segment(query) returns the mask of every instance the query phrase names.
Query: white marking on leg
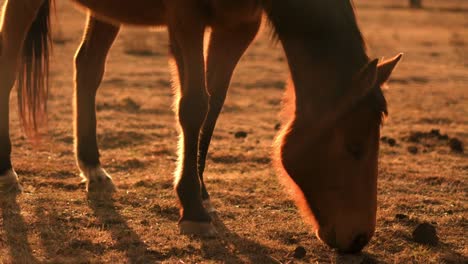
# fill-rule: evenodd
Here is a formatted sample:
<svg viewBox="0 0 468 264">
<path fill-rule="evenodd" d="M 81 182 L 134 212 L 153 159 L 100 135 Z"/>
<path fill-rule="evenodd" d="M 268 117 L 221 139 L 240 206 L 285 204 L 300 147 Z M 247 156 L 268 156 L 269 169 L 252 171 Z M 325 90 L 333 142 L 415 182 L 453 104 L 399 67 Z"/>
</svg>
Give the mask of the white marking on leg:
<svg viewBox="0 0 468 264">
<path fill-rule="evenodd" d="M 86 183 L 86 191 L 91 192 L 89 191 L 96 192 L 112 192 L 117 190 L 113 183 L 112 178 L 104 169 L 99 166 L 94 168 L 87 168 L 83 166 L 80 166 L 81 173 L 80 176 L 84 179 L 81 181 Z"/>
<path fill-rule="evenodd" d="M 215 213 L 216 211 L 216 210 L 212 203 L 210 199 L 206 199 L 208 200 L 204 200 L 202 203 L 204 207 L 208 213 Z"/>
</svg>

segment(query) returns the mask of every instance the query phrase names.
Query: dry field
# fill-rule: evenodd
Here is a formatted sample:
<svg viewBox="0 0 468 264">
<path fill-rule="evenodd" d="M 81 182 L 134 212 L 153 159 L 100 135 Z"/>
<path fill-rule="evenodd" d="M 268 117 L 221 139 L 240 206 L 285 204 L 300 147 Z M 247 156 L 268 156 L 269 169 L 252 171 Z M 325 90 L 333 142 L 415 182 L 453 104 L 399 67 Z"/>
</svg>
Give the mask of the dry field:
<svg viewBox="0 0 468 264">
<path fill-rule="evenodd" d="M 383 129 L 380 161 L 378 222 L 375 237 L 360 256 L 339 256 L 319 242 L 300 217 L 294 204 L 278 182 L 270 160 L 271 146 L 279 120 L 280 102 L 288 74 L 285 59 L 280 47 L 270 43 L 268 29 L 264 30 L 244 56 L 236 71 L 226 104 L 216 129 L 207 164 L 207 184 L 218 212 L 215 223 L 221 235 L 215 239 L 198 239 L 179 235 L 177 227 L 178 210 L 172 184 L 176 155 L 177 132 L 172 109 L 172 93 L 167 53 L 167 38 L 165 30 L 126 28 L 122 31 L 109 56 L 107 72 L 98 96 L 98 129 L 103 165 L 113 176 L 119 191 L 110 202 L 101 202 L 87 198 L 74 161 L 72 128 L 73 54 L 79 43 L 84 25 L 84 14 L 67 1 L 59 0 L 54 21 L 54 53 L 52 62 L 49 135 L 41 145 L 34 148 L 22 134 L 15 110 L 12 115 L 13 161 L 25 191 L 17 197 L 2 197 L 0 205 L 0 263 L 245 263 L 468 263 L 467 183 L 468 169 L 468 155 L 451 150 L 450 143 L 457 139 L 468 145 L 468 4 L 466 0 L 424 1 L 425 9 L 411 11 L 404 0 L 357 0 L 358 17 L 373 56 L 389 56 L 405 52 L 405 58 L 394 74 L 389 88 L 385 93 L 389 102 L 390 114 Z M 436 246 L 421 245 L 413 240 L 412 233 L 417 225 L 426 222 L 435 227 L 440 241 Z M 294 259 L 293 252 L 297 246 L 303 246 L 307 253 L 303 259 Z M 247 132 L 247 138 L 235 138 L 235 132 Z M 12 107 L 16 109 L 16 97 L 11 96 Z"/>
</svg>

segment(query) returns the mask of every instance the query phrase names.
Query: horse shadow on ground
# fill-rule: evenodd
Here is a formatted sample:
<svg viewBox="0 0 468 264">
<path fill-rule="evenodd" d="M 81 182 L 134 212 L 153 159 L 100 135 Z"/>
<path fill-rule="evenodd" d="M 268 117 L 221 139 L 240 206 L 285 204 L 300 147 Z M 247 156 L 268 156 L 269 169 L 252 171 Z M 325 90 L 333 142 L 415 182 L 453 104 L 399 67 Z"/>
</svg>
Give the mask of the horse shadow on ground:
<svg viewBox="0 0 468 264">
<path fill-rule="evenodd" d="M 114 200 L 110 197 L 105 197 L 88 194 L 88 199 L 90 207 L 105 229 L 110 232 L 112 238 L 116 243 L 114 246 L 117 250 L 125 252 L 129 263 L 156 263 L 167 259 L 167 257 L 159 252 L 151 249 L 129 225 L 126 220 L 118 211 L 114 203 Z"/>
<path fill-rule="evenodd" d="M 218 233 L 217 237 L 213 239 L 201 239 L 201 248 L 204 258 L 207 259 L 217 261 L 221 261 L 225 263 L 242 263 L 246 262 L 255 263 L 281 263 L 281 261 L 271 256 L 272 254 L 286 256 L 289 252 L 278 252 L 278 250 L 270 248 L 255 241 L 239 235 L 233 232 L 231 232 L 216 213 L 211 213 L 213 223 Z"/>
<path fill-rule="evenodd" d="M 237 234 L 233 232 L 226 226 L 217 213 L 211 213 L 213 223 L 218 233 L 216 237 L 208 238 L 194 236 L 191 238 L 201 243 L 200 255 L 205 259 L 217 262 L 228 263 L 270 263 L 274 264 L 289 263 L 306 263 L 315 259 L 316 256 L 307 254 L 304 259 L 295 259 L 292 252 L 275 249 L 259 243 L 255 241 Z M 327 248 L 326 250 L 330 250 L 327 256 L 323 263 L 350 264 L 368 264 L 381 263 L 376 256 L 365 252 L 355 255 L 342 255 Z M 177 210 L 171 210 L 170 214 L 160 214 L 160 216 L 171 221 L 177 221 Z"/>
<path fill-rule="evenodd" d="M 0 196 L 0 206 L 3 224 L 3 228 L 5 233 L 6 241 L 2 241 L 3 240 L 0 236 L 0 246 L 6 242 L 7 246 L 9 249 L 11 259 L 11 263 L 39 263 L 39 260 L 34 257 L 28 238 L 28 228 L 22 215 L 21 214 L 21 209 L 16 200 L 18 193 L 2 193 Z M 1 263 L 5 260 L 0 259 Z"/>
<path fill-rule="evenodd" d="M 65 262 L 72 263 L 90 263 L 92 258 L 90 254 L 95 253 L 100 249 L 98 245 L 94 244 L 90 241 L 84 241 L 74 237 L 73 232 L 76 228 L 69 224 L 73 222 L 73 218 L 68 218 L 63 215 L 63 208 L 61 209 L 54 206 L 55 205 L 54 201 L 48 200 L 42 200 L 38 199 L 38 204 L 35 209 L 36 217 L 41 220 L 35 224 L 35 228 L 39 231 L 38 234 L 42 242 L 41 243 L 46 260 L 46 262 L 61 263 Z"/>
<path fill-rule="evenodd" d="M 283 252 L 268 247 L 260 244 L 254 241 L 240 236 L 230 231 L 215 212 L 212 216 L 213 224 L 214 224 L 219 234 L 217 239 L 207 240 L 209 239 L 202 240 L 202 250 L 209 252 L 217 252 L 217 254 L 204 256 L 205 258 L 218 261 L 222 261 L 226 263 L 243 263 L 247 261 L 250 263 L 273 263 L 277 264 L 286 263 L 307 263 L 308 260 L 312 260 L 314 256 L 309 255 L 309 256 L 303 259 L 295 259 L 292 252 L 283 251 Z M 380 263 L 373 255 L 367 253 L 363 253 L 356 255 L 343 255 L 335 252 L 335 258 L 333 263 L 340 264 L 360 264 L 365 263 L 367 264 Z M 242 254 L 246 259 L 238 258 Z M 275 258 L 272 253 L 279 257 Z"/>
<path fill-rule="evenodd" d="M 216 239 L 206 239 L 202 240 L 202 250 L 205 252 L 213 252 L 218 253 L 213 255 L 206 255 L 205 258 L 217 261 L 222 261 L 226 263 L 243 263 L 247 261 L 250 263 L 273 263 L 277 264 L 286 263 L 307 263 L 307 261 L 315 258 L 312 254 L 303 259 L 295 259 L 292 253 L 294 252 L 279 251 L 260 244 L 254 241 L 240 236 L 230 231 L 215 212 L 212 216 L 213 224 L 214 224 L 219 234 Z M 344 255 L 337 252 L 333 253 L 333 250 L 330 250 L 330 255 L 334 260 L 331 262 L 338 264 L 369 264 L 380 263 L 376 256 L 369 253 L 363 252 L 359 254 L 348 255 Z M 242 254 L 246 259 L 238 258 Z M 279 256 L 278 258 L 273 257 L 272 254 Z"/>
<path fill-rule="evenodd" d="M 374 264 L 381 263 L 376 257 L 368 253 L 362 252 L 363 253 L 349 255 L 336 253 L 334 261 L 331 263 L 342 264 Z"/>
</svg>

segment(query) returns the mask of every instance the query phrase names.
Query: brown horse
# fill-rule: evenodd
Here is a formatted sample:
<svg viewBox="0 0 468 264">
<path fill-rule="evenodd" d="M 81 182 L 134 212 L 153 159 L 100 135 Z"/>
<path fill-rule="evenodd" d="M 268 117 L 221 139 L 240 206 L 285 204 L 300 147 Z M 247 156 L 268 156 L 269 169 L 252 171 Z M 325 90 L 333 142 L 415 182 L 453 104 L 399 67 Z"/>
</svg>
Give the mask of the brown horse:
<svg viewBox="0 0 468 264">
<path fill-rule="evenodd" d="M 215 231 L 211 223 L 209 196 L 203 181 L 203 175 L 208 148 L 216 121 L 223 105 L 233 71 L 238 61 L 257 33 L 264 10 L 285 51 L 291 72 L 292 84 L 288 92 L 290 113 L 277 140 L 277 161 L 296 190 L 297 203 L 313 221 L 318 237 L 330 246 L 344 252 L 358 252 L 365 246 L 373 234 L 376 220 L 376 192 L 379 134 L 382 117 L 388 110 L 380 87 L 389 77 L 401 56 L 379 63 L 366 55 L 365 45 L 356 21 L 352 4 L 349 0 L 236 0 L 73 0 L 90 11 L 86 32 L 75 58 L 75 144 L 78 167 L 87 183 L 87 191 L 99 193 L 113 191 L 114 186 L 110 177 L 101 166 L 96 136 L 95 96 L 105 70 L 106 56 L 122 24 L 149 25 L 166 25 L 169 33 L 171 54 L 177 68 L 178 91 L 176 111 L 180 125 L 180 152 L 175 187 L 181 208 L 179 226 L 182 233 L 190 234 L 213 235 Z M 4 7 L 1 41 L 0 70 L 0 186 L 3 190 L 20 187 L 10 159 L 11 147 L 9 135 L 9 96 L 16 79 L 21 120 L 27 134 L 34 134 L 44 119 L 46 107 L 50 0 L 8 0 Z M 203 53 L 204 33 L 207 26 L 212 29 L 206 60 Z"/>
</svg>

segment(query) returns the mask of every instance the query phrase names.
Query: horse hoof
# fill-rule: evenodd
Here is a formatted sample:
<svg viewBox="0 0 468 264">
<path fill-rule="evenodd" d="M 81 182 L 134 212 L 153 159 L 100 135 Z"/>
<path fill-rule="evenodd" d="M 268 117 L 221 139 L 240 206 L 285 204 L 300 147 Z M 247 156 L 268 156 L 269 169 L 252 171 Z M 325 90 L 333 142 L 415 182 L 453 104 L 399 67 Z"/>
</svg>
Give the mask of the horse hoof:
<svg viewBox="0 0 468 264">
<path fill-rule="evenodd" d="M 215 208 L 211 202 L 211 200 L 209 199 L 205 200 L 202 203 L 206 211 L 211 214 L 212 213 L 216 213 L 216 209 Z"/>
<path fill-rule="evenodd" d="M 218 234 L 215 228 L 211 223 L 207 222 L 182 221 L 179 224 L 180 233 L 184 235 L 193 235 L 205 237 L 214 237 Z"/>
<path fill-rule="evenodd" d="M 0 193 L 18 193 L 22 192 L 22 187 L 19 182 L 18 177 L 16 173 L 12 168 L 5 173 L 1 175 L 0 176 Z"/>
<path fill-rule="evenodd" d="M 89 193 L 113 193 L 117 191 L 115 186 L 110 175 L 106 171 L 100 167 L 92 168 L 82 172 L 81 176 L 86 184 L 86 191 Z"/>
</svg>

